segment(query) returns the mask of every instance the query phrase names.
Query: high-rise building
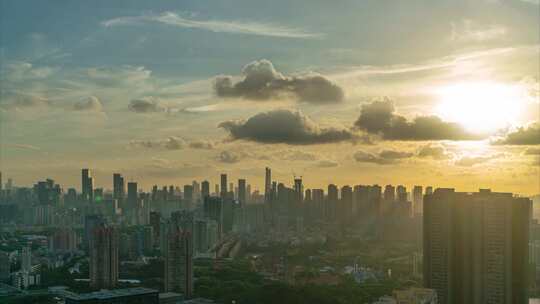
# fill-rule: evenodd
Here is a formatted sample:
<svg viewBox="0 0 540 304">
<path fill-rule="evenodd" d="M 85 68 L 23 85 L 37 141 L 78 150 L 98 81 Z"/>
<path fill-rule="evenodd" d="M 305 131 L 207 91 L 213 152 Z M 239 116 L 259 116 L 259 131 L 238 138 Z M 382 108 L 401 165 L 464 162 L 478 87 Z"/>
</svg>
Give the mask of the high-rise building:
<svg viewBox="0 0 540 304">
<path fill-rule="evenodd" d="M 138 186 L 136 182 L 128 182 L 127 187 L 128 192 L 127 195 L 127 202 L 126 206 L 128 210 L 132 210 L 136 208 L 138 200 Z"/>
<path fill-rule="evenodd" d="M 301 177 L 299 178 L 294 178 L 294 187 L 295 199 L 295 203 L 299 204 L 302 203 L 303 199 L 303 188 L 302 179 Z"/>
<path fill-rule="evenodd" d="M 396 188 L 396 191 L 397 201 L 402 202 L 407 202 L 407 191 L 406 187 L 402 185 L 398 185 Z"/>
<path fill-rule="evenodd" d="M 114 173 L 113 176 L 113 199 L 117 199 L 120 203 L 124 198 L 125 194 L 125 190 L 124 179 L 120 173 Z"/>
<path fill-rule="evenodd" d="M 427 195 L 431 195 L 433 192 L 433 187 L 431 186 L 427 186 L 425 190 L 425 194 Z"/>
<path fill-rule="evenodd" d="M 102 224 L 94 229 L 91 234 L 89 255 L 90 259 L 89 265 L 90 273 L 90 287 L 97 289 L 110 289 L 116 287 L 118 280 L 118 268 L 119 264 L 118 259 L 119 242 L 117 230 L 113 227 L 109 227 Z"/>
<path fill-rule="evenodd" d="M 0 283 L 4 283 L 8 281 L 10 277 L 10 271 L 11 265 L 10 261 L 9 254 L 8 252 L 0 251 Z"/>
<path fill-rule="evenodd" d="M 221 174 L 220 179 L 220 197 L 225 200 L 228 194 L 227 185 L 227 174 Z"/>
<path fill-rule="evenodd" d="M 384 201 L 389 202 L 394 202 L 395 200 L 395 187 L 391 185 L 386 185 L 384 191 L 383 195 Z"/>
<path fill-rule="evenodd" d="M 204 203 L 205 196 L 206 197 L 210 196 L 210 183 L 206 180 L 201 183 L 201 199 Z"/>
<path fill-rule="evenodd" d="M 184 231 L 174 224 L 170 224 L 167 236 L 166 248 L 164 256 L 165 260 L 165 292 L 178 292 L 183 294 L 185 298 L 191 298 L 193 293 L 193 237 L 191 231 Z"/>
<path fill-rule="evenodd" d="M 219 197 L 208 196 L 204 201 L 203 210 L 204 217 L 208 219 L 214 220 L 218 225 L 218 238 L 220 238 L 222 233 L 223 227 L 223 200 Z"/>
<path fill-rule="evenodd" d="M 352 189 L 350 186 L 346 185 L 341 188 L 341 199 L 339 203 L 338 211 L 339 217 L 342 220 L 349 219 L 351 214 L 352 214 L 353 194 Z"/>
<path fill-rule="evenodd" d="M 271 174 L 271 169 L 268 167 L 266 167 L 265 170 L 265 190 L 264 188 L 265 201 L 266 203 L 270 202 L 271 198 L 271 189 L 272 185 Z"/>
<path fill-rule="evenodd" d="M 192 207 L 193 202 L 194 198 L 193 195 L 194 195 L 193 190 L 193 186 L 191 185 L 184 185 L 184 198 L 183 196 L 184 205 L 187 209 L 191 209 Z"/>
<path fill-rule="evenodd" d="M 336 217 L 337 213 L 338 191 L 338 187 L 337 186 L 333 184 L 329 184 L 328 187 L 327 195 L 326 210 L 325 212 L 327 219 L 332 219 L 333 221 Z"/>
<path fill-rule="evenodd" d="M 246 180 L 244 179 L 239 179 L 238 182 L 238 200 L 241 206 L 245 205 L 246 203 Z"/>
<path fill-rule="evenodd" d="M 465 303 L 524 304 L 528 302 L 527 293 L 529 224 L 531 215 L 532 202 L 527 198 L 514 197 L 511 193 L 495 193 L 488 190 L 481 190 L 475 193 L 464 193 L 456 192 L 452 189 L 437 189 L 433 193 L 424 197 L 424 252 L 423 257 L 424 285 L 437 291 L 439 303 L 444 304 Z"/>
<path fill-rule="evenodd" d="M 422 206 L 423 200 L 423 191 L 422 186 L 414 186 L 413 189 L 412 197 L 413 201 L 413 209 L 415 214 L 421 214 L 423 209 L 423 204 Z"/>
<path fill-rule="evenodd" d="M 91 175 L 91 171 L 89 169 L 85 168 L 86 169 L 82 169 L 81 176 L 82 176 L 81 185 L 82 196 L 84 200 L 91 201 L 92 201 L 93 197 L 93 180 Z"/>
</svg>

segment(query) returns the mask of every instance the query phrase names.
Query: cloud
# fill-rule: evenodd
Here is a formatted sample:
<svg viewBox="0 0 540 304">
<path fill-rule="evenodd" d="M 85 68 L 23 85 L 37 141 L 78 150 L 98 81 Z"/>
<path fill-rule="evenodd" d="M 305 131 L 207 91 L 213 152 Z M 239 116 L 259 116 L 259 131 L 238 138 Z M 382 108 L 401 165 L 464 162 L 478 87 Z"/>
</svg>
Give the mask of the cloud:
<svg viewBox="0 0 540 304">
<path fill-rule="evenodd" d="M 330 160 L 319 160 L 315 165 L 316 167 L 325 168 L 337 167 L 339 164 L 337 162 Z"/>
<path fill-rule="evenodd" d="M 3 144 L 4 148 L 13 148 L 20 149 L 38 151 L 42 149 L 39 147 L 27 144 Z"/>
<path fill-rule="evenodd" d="M 523 153 L 525 155 L 540 155 L 540 148 L 534 147 L 529 147 L 531 148 L 527 148 Z"/>
<path fill-rule="evenodd" d="M 486 156 L 464 156 L 457 160 L 456 160 L 454 164 L 458 166 L 470 167 L 487 162 L 494 159 L 503 157 L 507 154 L 501 153 L 497 153 L 499 154 L 495 154 Z"/>
<path fill-rule="evenodd" d="M 325 128 L 320 127 L 308 117 L 299 112 L 292 112 L 288 110 L 275 110 L 273 111 L 260 113 L 253 116 L 246 120 L 240 121 L 228 121 L 220 123 L 219 126 L 229 132 L 232 141 L 241 139 L 264 143 L 281 143 L 297 145 L 316 144 L 331 143 L 354 140 L 355 136 L 352 132 L 348 130 L 329 127 Z"/>
<path fill-rule="evenodd" d="M 102 26 L 109 27 L 124 25 L 131 25 L 143 23 L 157 23 L 184 28 L 200 29 L 218 33 L 228 33 L 263 36 L 290 38 L 300 38 L 305 39 L 322 38 L 321 34 L 311 32 L 300 29 L 266 23 L 254 22 L 214 20 L 195 20 L 185 16 L 181 16 L 173 12 L 167 11 L 159 15 L 151 14 L 136 16 L 128 16 L 115 18 L 101 22 Z"/>
<path fill-rule="evenodd" d="M 413 156 L 413 153 L 407 152 L 398 151 L 390 150 L 384 150 L 378 153 L 372 153 L 364 151 L 358 151 L 354 153 L 353 158 L 358 162 L 362 162 L 373 163 L 381 165 L 393 164 L 398 162 L 403 159 L 409 158 Z"/>
<path fill-rule="evenodd" d="M 218 161 L 225 163 L 235 163 L 239 161 L 240 160 L 240 156 L 237 154 L 233 152 L 229 151 L 222 151 L 218 156 Z"/>
<path fill-rule="evenodd" d="M 183 149 L 186 145 L 185 140 L 179 137 L 171 136 L 163 140 L 134 140 L 130 141 L 130 146 L 149 148 L 160 148 L 170 150 L 178 150 Z"/>
<path fill-rule="evenodd" d="M 189 143 L 189 147 L 195 149 L 207 149 L 209 150 L 214 148 L 214 143 L 209 141 L 201 140 L 197 140 Z"/>
<path fill-rule="evenodd" d="M 418 141 L 431 140 L 470 140 L 483 138 L 481 136 L 468 133 L 458 124 L 444 121 L 436 116 L 418 116 L 409 122 L 405 117 L 395 114 L 395 108 L 393 102 L 388 99 L 381 101 L 376 101 L 362 106 L 360 115 L 355 124 L 356 127 L 370 134 L 380 135 L 383 139 L 390 140 L 414 140 Z"/>
<path fill-rule="evenodd" d="M 144 98 L 131 100 L 128 106 L 129 110 L 138 113 L 165 112 L 167 109 L 159 100 L 153 97 L 146 97 Z"/>
<path fill-rule="evenodd" d="M 242 70 L 243 79 L 234 84 L 231 76 L 217 76 L 214 83 L 214 90 L 217 96 L 224 97 L 239 97 L 254 100 L 267 100 L 287 96 L 292 96 L 299 101 L 317 104 L 334 103 L 342 101 L 344 97 L 344 93 L 343 89 L 324 76 L 317 74 L 312 74 L 301 76 L 285 76 L 277 71 L 271 62 L 265 59 L 252 62 L 246 65 Z"/>
<path fill-rule="evenodd" d="M 512 145 L 540 145 L 540 122 L 535 122 L 525 127 L 521 127 L 514 131 L 510 132 L 502 139 L 495 142 L 495 144 Z"/>
<path fill-rule="evenodd" d="M 280 159 L 284 160 L 295 161 L 315 161 L 318 157 L 314 154 L 301 151 L 296 151 L 292 150 L 294 151 L 289 151 L 284 153 L 280 151 Z"/>
<path fill-rule="evenodd" d="M 494 24 L 486 26 L 480 25 L 475 22 L 471 20 L 464 20 L 460 22 L 455 22 L 451 23 L 452 29 L 451 40 L 461 42 L 483 42 L 493 40 L 502 37 L 506 35 L 508 31 L 505 27 L 498 25 L 494 25 Z"/>
<path fill-rule="evenodd" d="M 36 108 L 40 108 L 47 107 L 51 105 L 51 100 L 38 96 L 34 95 L 22 94 L 9 94 L 8 96 L 4 96 L 8 101 L 5 106 L 1 106 L 6 109 L 18 109 L 20 110 L 24 108 L 29 109 Z"/>
<path fill-rule="evenodd" d="M 73 109 L 77 111 L 90 111 L 99 112 L 103 111 L 103 107 L 102 104 L 98 98 L 94 96 L 91 96 L 86 99 L 82 100 L 78 102 L 73 105 Z"/>
<path fill-rule="evenodd" d="M 451 155 L 446 151 L 445 147 L 441 145 L 428 144 L 419 148 L 417 155 L 418 157 L 423 158 L 431 158 L 439 160 L 449 158 Z"/>
</svg>

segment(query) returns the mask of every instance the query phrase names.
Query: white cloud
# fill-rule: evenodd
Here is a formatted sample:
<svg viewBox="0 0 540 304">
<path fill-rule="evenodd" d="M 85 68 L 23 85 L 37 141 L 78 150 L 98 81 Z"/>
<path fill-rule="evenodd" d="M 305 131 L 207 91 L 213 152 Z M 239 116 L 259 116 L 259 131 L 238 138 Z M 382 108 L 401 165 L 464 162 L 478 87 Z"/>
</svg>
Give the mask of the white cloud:
<svg viewBox="0 0 540 304">
<path fill-rule="evenodd" d="M 492 40 L 500 38 L 507 34 L 507 28 L 502 26 L 493 24 L 488 26 L 482 26 L 471 20 L 464 20 L 460 22 L 454 22 L 451 24 L 452 28 L 451 39 L 452 41 L 465 42 L 483 42 Z"/>
<path fill-rule="evenodd" d="M 194 20 L 177 14 L 172 12 L 165 12 L 159 15 L 151 14 L 136 16 L 128 16 L 115 18 L 103 21 L 101 24 L 106 27 L 125 25 L 129 25 L 152 22 L 185 28 L 193 28 L 206 30 L 214 32 L 243 34 L 265 36 L 292 38 L 301 38 L 305 39 L 318 38 L 322 37 L 322 34 L 310 32 L 305 30 L 267 23 L 243 21 L 206 20 Z"/>
</svg>

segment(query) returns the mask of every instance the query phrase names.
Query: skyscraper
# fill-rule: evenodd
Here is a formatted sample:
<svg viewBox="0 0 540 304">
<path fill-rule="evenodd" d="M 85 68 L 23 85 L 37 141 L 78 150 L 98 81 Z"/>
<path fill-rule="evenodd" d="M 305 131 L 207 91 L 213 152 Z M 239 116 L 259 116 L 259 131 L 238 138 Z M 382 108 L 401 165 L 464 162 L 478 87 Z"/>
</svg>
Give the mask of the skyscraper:
<svg viewBox="0 0 540 304">
<path fill-rule="evenodd" d="M 220 196 L 222 199 L 226 199 L 228 194 L 227 185 L 227 174 L 221 174 L 220 179 Z"/>
<path fill-rule="evenodd" d="M 271 174 L 271 169 L 268 167 L 266 167 L 265 170 L 265 188 L 264 192 L 265 198 L 265 202 L 268 203 L 271 199 L 271 189 L 272 185 Z"/>
<path fill-rule="evenodd" d="M 510 193 L 494 193 L 489 190 L 481 190 L 475 193 L 464 193 L 456 192 L 452 189 L 438 189 L 432 194 L 425 196 L 424 207 L 424 285 L 437 291 L 440 304 L 469 303 L 523 304 L 527 302 L 527 276 L 529 225 L 532 203 L 528 198 L 515 197 Z"/>
<path fill-rule="evenodd" d="M 423 209 L 423 204 L 422 206 L 423 200 L 423 191 L 422 186 L 414 186 L 413 189 L 412 197 L 413 199 L 413 209 L 415 214 L 421 214 Z"/>
<path fill-rule="evenodd" d="M 117 199 L 120 203 L 124 198 L 125 194 L 125 190 L 124 179 L 121 174 L 117 173 L 113 173 L 113 199 Z"/>
<path fill-rule="evenodd" d="M 337 212 L 338 193 L 338 189 L 336 185 L 332 184 L 329 184 L 328 187 L 327 196 L 326 209 L 325 214 L 328 220 L 329 219 L 333 220 L 336 218 Z"/>
<path fill-rule="evenodd" d="M 210 196 L 210 183 L 206 180 L 201 183 L 201 199 L 204 203 L 205 196 L 206 197 Z"/>
<path fill-rule="evenodd" d="M 344 220 L 349 219 L 352 212 L 353 194 L 352 189 L 350 186 L 346 185 L 341 188 L 341 198 L 338 209 L 339 211 L 339 216 L 340 220 Z"/>
<path fill-rule="evenodd" d="M 165 258 L 165 271 L 165 292 L 179 292 L 183 294 L 185 298 L 191 298 L 193 293 L 193 239 L 192 232 L 183 230 L 178 227 L 174 224 L 170 224 L 167 236 L 166 248 L 164 256 Z"/>
<path fill-rule="evenodd" d="M 246 203 L 246 180 L 244 179 L 239 179 L 238 182 L 238 200 L 241 206 L 245 205 Z"/>
<path fill-rule="evenodd" d="M 92 235 L 90 239 L 90 248 L 89 252 L 90 260 L 89 264 L 90 274 L 90 287 L 97 289 L 110 289 L 116 287 L 118 280 L 118 242 L 119 242 L 117 230 L 113 227 L 102 224 L 92 230 Z"/>
<path fill-rule="evenodd" d="M 136 208 L 138 199 L 138 186 L 136 182 L 128 182 L 127 186 L 128 190 L 127 197 L 127 208 L 128 210 L 132 210 Z"/>
<path fill-rule="evenodd" d="M 184 185 L 184 205 L 187 209 L 191 209 L 192 207 L 194 197 L 192 196 L 194 195 L 193 190 L 194 190 L 192 185 Z"/>
<path fill-rule="evenodd" d="M 89 169 L 85 168 L 86 169 L 82 169 L 81 176 L 82 174 L 81 187 L 82 195 L 83 199 L 88 201 L 92 201 L 93 197 L 93 180 L 91 175 L 91 171 Z"/>
</svg>

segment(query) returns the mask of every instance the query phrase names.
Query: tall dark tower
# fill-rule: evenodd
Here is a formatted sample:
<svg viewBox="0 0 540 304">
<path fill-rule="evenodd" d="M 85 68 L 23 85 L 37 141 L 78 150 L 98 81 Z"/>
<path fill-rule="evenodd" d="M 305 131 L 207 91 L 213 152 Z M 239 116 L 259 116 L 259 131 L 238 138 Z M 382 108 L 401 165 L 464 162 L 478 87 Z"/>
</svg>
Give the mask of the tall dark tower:
<svg viewBox="0 0 540 304">
<path fill-rule="evenodd" d="M 91 172 L 88 168 L 83 168 L 81 174 L 81 188 L 83 200 L 92 201 L 93 197 L 93 180 L 91 176 Z"/>
<path fill-rule="evenodd" d="M 228 193 L 227 188 L 227 174 L 221 174 L 220 187 L 220 196 L 222 199 L 226 199 Z"/>
<path fill-rule="evenodd" d="M 244 206 L 246 203 L 246 180 L 244 179 L 239 179 L 238 182 L 238 200 L 241 206 Z"/>
<path fill-rule="evenodd" d="M 138 199 L 138 186 L 136 182 L 128 182 L 127 186 L 128 190 L 127 201 L 127 209 L 132 210 L 136 207 Z"/>
<path fill-rule="evenodd" d="M 271 169 L 268 167 L 266 167 L 265 170 L 265 190 L 264 188 L 265 202 L 267 203 L 271 201 L 272 186 L 271 173 Z"/>
<path fill-rule="evenodd" d="M 125 188 L 124 179 L 120 173 L 114 173 L 113 176 L 113 199 L 117 199 L 119 202 L 123 200 L 125 195 Z"/>
<path fill-rule="evenodd" d="M 201 198 L 203 202 L 205 198 L 206 197 L 210 196 L 210 183 L 206 180 L 201 183 Z"/>
<path fill-rule="evenodd" d="M 113 227 L 108 227 L 104 225 L 94 228 L 91 234 L 89 252 L 90 260 L 89 264 L 90 272 L 90 287 L 98 289 L 112 289 L 117 285 L 118 279 L 118 252 L 119 248 L 118 243 L 119 242 L 117 230 Z"/>
</svg>

